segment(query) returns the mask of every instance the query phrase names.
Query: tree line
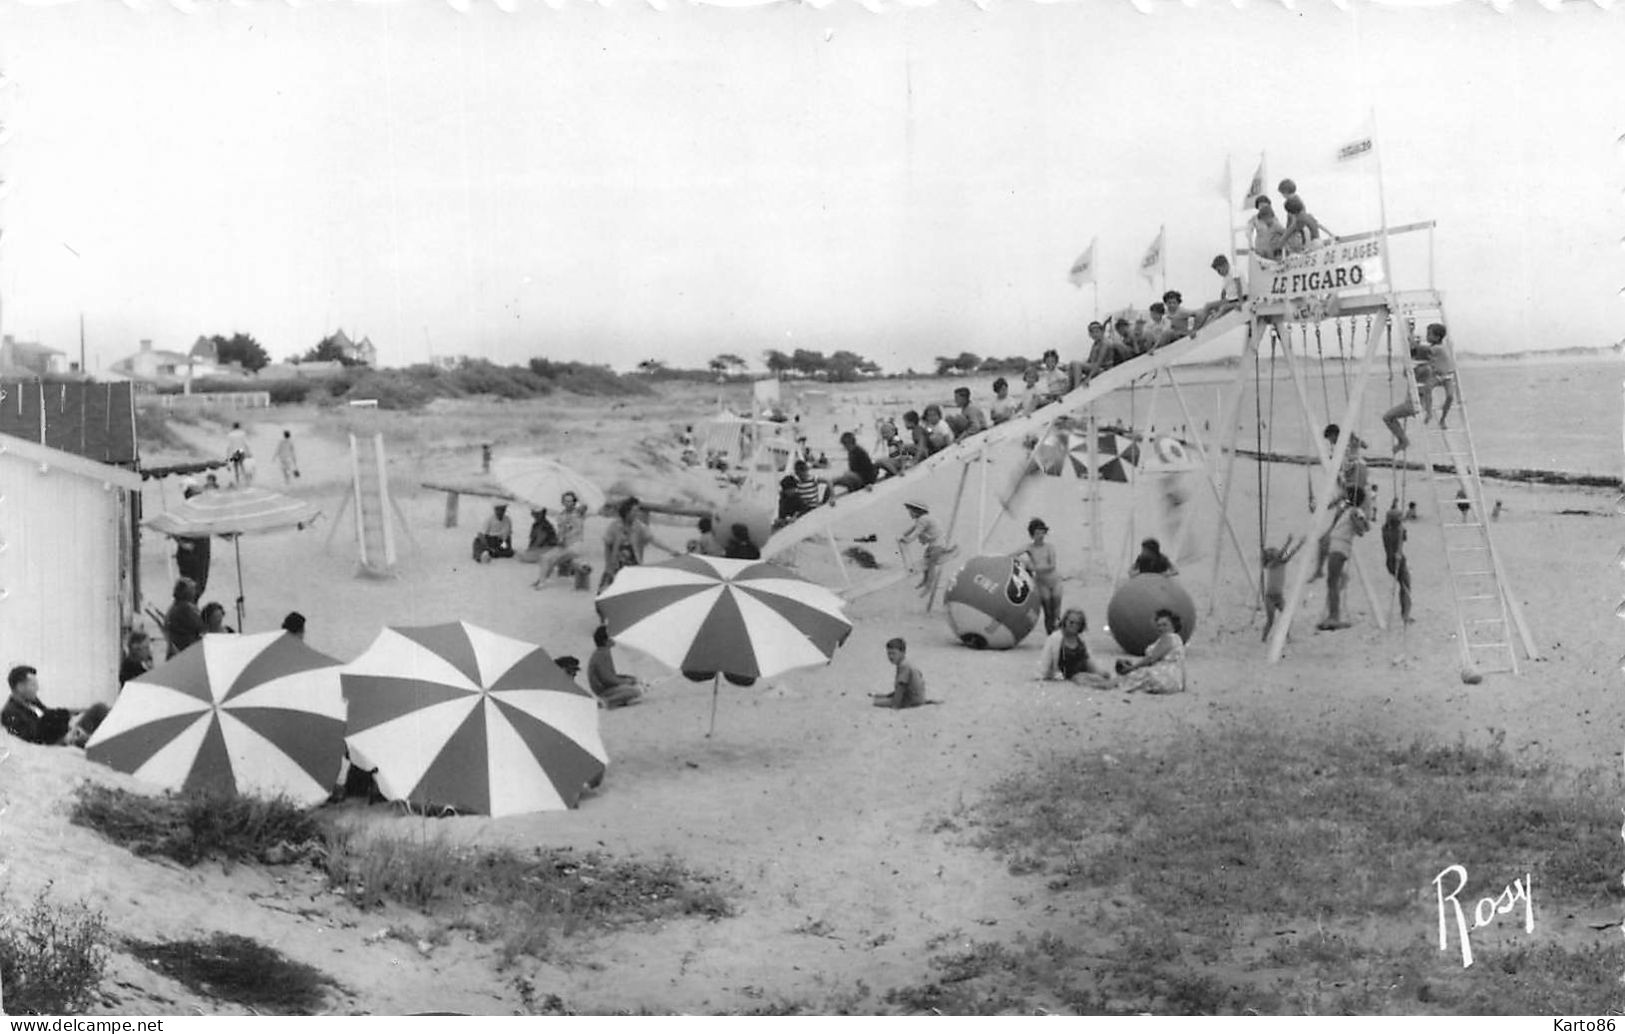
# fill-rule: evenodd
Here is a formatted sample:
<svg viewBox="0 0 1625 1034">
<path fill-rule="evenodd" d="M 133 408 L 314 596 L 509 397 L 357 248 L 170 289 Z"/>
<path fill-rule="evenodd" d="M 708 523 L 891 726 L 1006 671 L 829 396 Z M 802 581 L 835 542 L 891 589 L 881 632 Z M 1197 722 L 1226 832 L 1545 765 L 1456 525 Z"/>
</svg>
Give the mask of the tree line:
<svg viewBox="0 0 1625 1034">
<path fill-rule="evenodd" d="M 881 376 L 881 367 L 875 361 L 848 350 L 838 350 L 827 356 L 821 351 L 798 348 L 790 352 L 770 348 L 762 353 L 763 364 L 770 373 L 839 382 L 847 382 Z M 748 378 L 748 362 L 737 353 L 721 353 L 711 359 L 703 370 L 675 368 L 658 359 L 646 359 L 637 365 L 638 372 L 653 379 L 694 379 L 705 377 Z M 935 356 L 934 371 L 937 376 L 960 376 L 978 373 L 1021 374 L 1032 362 L 1023 356 L 985 357 L 966 351 L 954 356 Z M 270 364 L 270 355 L 251 334 L 236 332 L 229 336 L 216 334 L 206 339 L 215 345 L 218 360 L 224 364 L 235 362 L 252 374 Z M 328 335 L 302 355 L 290 357 L 289 362 L 338 362 L 348 367 L 359 364 L 346 354 L 334 335 Z"/>
</svg>

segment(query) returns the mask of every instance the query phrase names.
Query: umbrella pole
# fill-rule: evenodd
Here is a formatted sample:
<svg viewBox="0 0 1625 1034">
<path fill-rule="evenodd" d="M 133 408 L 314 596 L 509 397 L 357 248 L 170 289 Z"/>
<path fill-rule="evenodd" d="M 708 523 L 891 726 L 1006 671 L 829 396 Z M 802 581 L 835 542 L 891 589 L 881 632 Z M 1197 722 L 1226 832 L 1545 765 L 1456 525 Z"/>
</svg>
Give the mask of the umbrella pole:
<svg viewBox="0 0 1625 1034">
<path fill-rule="evenodd" d="M 240 534 L 233 537 L 238 589 L 236 600 L 237 629 L 240 633 L 244 631 L 245 603 L 243 592 L 243 583 L 240 552 Z"/>
<path fill-rule="evenodd" d="M 713 699 L 710 718 L 710 726 L 706 734 L 706 738 L 710 738 L 714 732 L 717 704 L 720 686 L 721 674 L 719 671 L 714 677 L 713 690 Z"/>
</svg>

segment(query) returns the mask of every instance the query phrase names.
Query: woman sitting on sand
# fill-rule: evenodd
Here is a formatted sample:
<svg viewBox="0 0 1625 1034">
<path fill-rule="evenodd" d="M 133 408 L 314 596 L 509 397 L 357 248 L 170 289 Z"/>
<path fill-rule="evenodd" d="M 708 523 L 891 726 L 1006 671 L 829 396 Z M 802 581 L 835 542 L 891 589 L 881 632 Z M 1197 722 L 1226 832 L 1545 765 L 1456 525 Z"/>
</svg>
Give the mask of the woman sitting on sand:
<svg viewBox="0 0 1625 1034">
<path fill-rule="evenodd" d="M 1039 681 L 1068 680 L 1098 688 L 1110 688 L 1112 678 L 1102 670 L 1091 657 L 1082 636 L 1086 628 L 1086 616 L 1081 608 L 1070 608 L 1062 615 L 1059 627 L 1045 639 L 1036 673 Z"/>
<path fill-rule="evenodd" d="M 526 548 L 518 553 L 517 559 L 525 563 L 539 563 L 545 551 L 557 545 L 558 535 L 555 527 L 548 517 L 548 512 L 546 508 L 531 507 L 532 522 L 529 532 Z"/>
<path fill-rule="evenodd" d="M 555 527 L 555 543 L 538 557 L 539 570 L 538 577 L 532 588 L 539 588 L 556 573 L 563 575 L 572 575 L 580 565 L 580 553 L 584 538 L 586 509 L 574 492 L 566 491 L 561 495 L 561 510 Z"/>
<path fill-rule="evenodd" d="M 1182 692 L 1186 689 L 1184 671 L 1184 642 L 1180 634 L 1182 622 L 1178 616 L 1168 609 L 1159 609 L 1153 617 L 1159 636 L 1143 657 L 1136 659 L 1121 659 L 1115 667 L 1120 678 L 1113 685 L 1128 692 L 1144 692 L 1154 694 L 1169 694 Z"/>
</svg>

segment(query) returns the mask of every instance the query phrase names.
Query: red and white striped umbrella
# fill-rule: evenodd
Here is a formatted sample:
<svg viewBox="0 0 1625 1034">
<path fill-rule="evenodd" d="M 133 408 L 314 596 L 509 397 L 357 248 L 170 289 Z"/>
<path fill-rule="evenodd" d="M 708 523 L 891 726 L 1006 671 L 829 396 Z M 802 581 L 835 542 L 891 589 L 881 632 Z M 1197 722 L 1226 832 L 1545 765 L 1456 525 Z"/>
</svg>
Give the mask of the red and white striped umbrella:
<svg viewBox="0 0 1625 1034">
<path fill-rule="evenodd" d="M 563 672 L 543 648 L 461 622 L 433 626 L 385 629 L 363 655 L 342 669 L 341 684 L 350 711 L 346 739 L 355 760 L 377 768 L 376 780 L 383 795 L 427 808 L 448 807 L 461 811 L 498 816 L 574 807 L 586 785 L 604 772 L 608 757 L 600 740 L 597 699 Z"/>
<path fill-rule="evenodd" d="M 169 790 L 283 796 L 310 806 L 326 800 L 337 780 L 343 755 L 344 705 L 339 686 L 339 662 L 308 647 L 296 637 L 277 631 L 246 635 L 209 635 L 168 661 L 125 684 L 113 708 L 86 745 L 86 757 Z"/>
<path fill-rule="evenodd" d="M 659 564 L 623 568 L 596 602 L 612 637 L 681 671 L 768 678 L 792 669 L 826 663 L 853 628 L 843 613 L 844 602 L 832 592 L 771 563 L 688 554 Z"/>
</svg>

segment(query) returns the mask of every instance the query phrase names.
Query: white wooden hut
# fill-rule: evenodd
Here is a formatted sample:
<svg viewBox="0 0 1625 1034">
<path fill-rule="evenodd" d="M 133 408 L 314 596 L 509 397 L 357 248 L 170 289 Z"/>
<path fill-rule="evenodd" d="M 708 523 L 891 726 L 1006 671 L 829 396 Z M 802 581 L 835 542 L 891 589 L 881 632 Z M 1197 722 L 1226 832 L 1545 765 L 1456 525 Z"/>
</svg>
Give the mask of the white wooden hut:
<svg viewBox="0 0 1625 1034">
<path fill-rule="evenodd" d="M 122 627 L 133 613 L 132 552 L 128 505 L 140 493 L 141 478 L 135 473 L 10 435 L 0 434 L 0 671 L 25 663 L 39 669 L 43 699 L 51 706 L 81 708 L 95 702 L 111 703 L 117 693 Z"/>
</svg>

